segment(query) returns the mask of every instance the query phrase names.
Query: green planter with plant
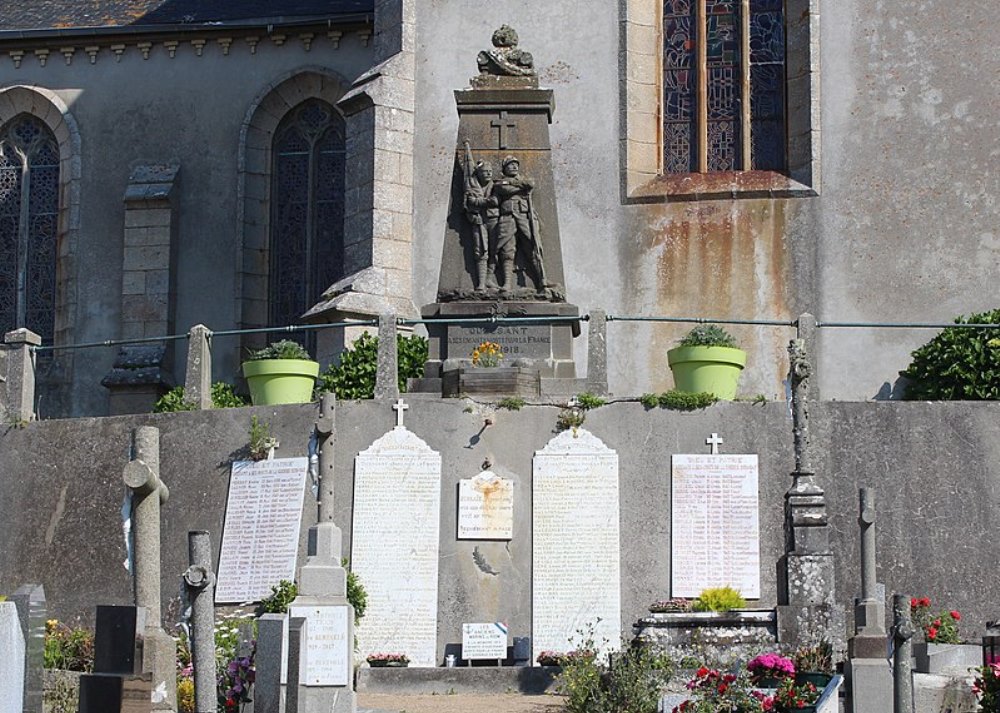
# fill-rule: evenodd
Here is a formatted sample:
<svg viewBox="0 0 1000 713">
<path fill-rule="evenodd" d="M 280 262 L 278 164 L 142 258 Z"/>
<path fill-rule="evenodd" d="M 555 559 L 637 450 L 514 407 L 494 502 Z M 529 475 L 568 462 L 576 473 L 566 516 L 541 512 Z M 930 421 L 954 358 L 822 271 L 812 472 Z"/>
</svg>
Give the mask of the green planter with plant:
<svg viewBox="0 0 1000 713">
<path fill-rule="evenodd" d="M 709 393 L 722 400 L 731 400 L 735 398 L 739 377 L 746 364 L 746 352 L 738 348 L 735 338 L 718 325 L 699 325 L 693 329 L 679 342 L 679 346 L 668 351 L 667 355 L 677 391 L 691 393 Z"/>
<path fill-rule="evenodd" d="M 319 362 L 312 361 L 304 348 L 296 342 L 289 340 L 282 340 L 251 353 L 247 361 L 243 362 L 243 373 L 247 380 L 253 406 L 301 403 L 311 402 L 315 382 L 319 372 Z"/>
</svg>

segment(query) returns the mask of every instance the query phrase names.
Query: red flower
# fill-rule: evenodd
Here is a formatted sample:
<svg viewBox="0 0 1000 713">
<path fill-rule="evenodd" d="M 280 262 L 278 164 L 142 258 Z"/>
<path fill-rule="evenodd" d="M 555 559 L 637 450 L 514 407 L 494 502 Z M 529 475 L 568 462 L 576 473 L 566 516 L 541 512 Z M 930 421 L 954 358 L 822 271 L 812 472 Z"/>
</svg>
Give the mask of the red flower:
<svg viewBox="0 0 1000 713">
<path fill-rule="evenodd" d="M 932 627 L 928 629 L 927 634 L 928 638 L 933 641 L 937 637 L 938 629 L 932 626 Z"/>
<path fill-rule="evenodd" d="M 941 622 L 940 618 L 933 620 L 933 627 L 939 627 L 941 626 Z"/>
<path fill-rule="evenodd" d="M 720 695 L 724 694 L 728 688 L 728 684 L 723 683 L 718 686 L 717 690 Z"/>
<path fill-rule="evenodd" d="M 709 673 L 709 669 L 706 667 L 702 667 L 697 670 L 696 675 L 697 678 L 703 678 Z"/>
<path fill-rule="evenodd" d="M 915 598 L 911 598 L 910 602 L 911 610 L 914 609 L 918 608 L 920 606 L 919 601 L 918 599 L 914 597 Z"/>
<path fill-rule="evenodd" d="M 931 600 L 927 597 L 923 597 L 920 601 L 921 606 L 925 607 L 929 607 L 931 604 Z"/>
<path fill-rule="evenodd" d="M 960 613 L 956 610 L 952 610 L 949 615 L 956 621 L 960 621 L 961 617 Z"/>
</svg>

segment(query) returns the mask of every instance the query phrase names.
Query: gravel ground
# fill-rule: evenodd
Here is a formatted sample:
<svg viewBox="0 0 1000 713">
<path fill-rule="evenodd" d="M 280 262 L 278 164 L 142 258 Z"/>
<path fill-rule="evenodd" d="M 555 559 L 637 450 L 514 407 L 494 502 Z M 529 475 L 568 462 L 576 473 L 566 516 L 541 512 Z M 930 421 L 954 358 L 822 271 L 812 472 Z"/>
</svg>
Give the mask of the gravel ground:
<svg viewBox="0 0 1000 713">
<path fill-rule="evenodd" d="M 411 695 L 359 693 L 358 698 L 359 713 L 361 709 L 368 709 L 384 713 L 556 713 L 562 710 L 562 697 L 554 695 L 529 696 L 514 694 L 479 695 L 465 694 L 443 695 Z"/>
</svg>

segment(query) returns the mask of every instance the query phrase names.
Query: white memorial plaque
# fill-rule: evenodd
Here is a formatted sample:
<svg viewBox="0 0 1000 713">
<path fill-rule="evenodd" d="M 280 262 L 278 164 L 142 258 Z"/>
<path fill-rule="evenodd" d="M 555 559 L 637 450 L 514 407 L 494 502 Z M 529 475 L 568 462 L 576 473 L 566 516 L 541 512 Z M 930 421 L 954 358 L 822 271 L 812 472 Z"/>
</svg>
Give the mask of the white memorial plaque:
<svg viewBox="0 0 1000 713">
<path fill-rule="evenodd" d="M 256 461 L 236 461 L 232 467 L 214 601 L 225 603 L 257 601 L 271 594 L 271 589 L 282 580 L 294 581 L 308 462 L 306 457 Z"/>
<path fill-rule="evenodd" d="M 489 471 L 484 471 L 470 479 L 464 479 L 459 482 L 458 507 L 458 539 L 485 539 L 508 540 L 513 539 L 513 523 L 514 509 L 513 490 L 514 484 L 512 480 L 501 478 Z"/>
<path fill-rule="evenodd" d="M 566 430 L 552 439 L 545 448 L 535 453 L 533 461 L 533 660 L 544 650 L 567 652 L 580 643 L 577 631 L 592 628 L 595 642 L 604 643 L 603 651 L 616 646 L 621 634 L 620 577 L 619 471 L 617 454 L 585 429 Z"/>
<path fill-rule="evenodd" d="M 739 455 L 679 455 L 672 455 L 671 546 L 671 594 L 675 597 L 697 597 L 705 588 L 730 586 L 747 599 L 760 599 L 759 505 L 758 498 L 758 458 L 757 454 Z"/>
<path fill-rule="evenodd" d="M 441 476 L 441 456 L 403 426 L 397 426 L 356 457 L 355 464 L 351 568 L 359 577 L 368 592 L 368 604 L 365 617 L 358 623 L 357 634 L 360 658 L 376 653 L 405 653 L 413 666 L 432 667 L 436 665 Z"/>
<path fill-rule="evenodd" d="M 307 686 L 346 686 L 350 684 L 353 664 L 352 657 L 352 642 L 348 642 L 348 610 L 347 606 L 295 606 L 289 608 L 289 618 L 303 617 L 307 618 L 305 666 L 300 670 L 300 683 Z"/>
<path fill-rule="evenodd" d="M 466 660 L 483 659 L 505 659 L 507 654 L 508 629 L 505 623 L 498 622 L 492 623 L 464 623 L 462 639 L 462 658 Z"/>
</svg>

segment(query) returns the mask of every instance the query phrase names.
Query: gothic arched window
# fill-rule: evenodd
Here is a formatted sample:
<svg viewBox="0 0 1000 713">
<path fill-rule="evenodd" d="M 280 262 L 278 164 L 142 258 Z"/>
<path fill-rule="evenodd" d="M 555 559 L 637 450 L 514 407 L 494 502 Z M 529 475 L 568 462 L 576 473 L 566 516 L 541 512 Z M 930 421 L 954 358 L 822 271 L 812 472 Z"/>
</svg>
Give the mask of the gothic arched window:
<svg viewBox="0 0 1000 713">
<path fill-rule="evenodd" d="M 784 0 L 663 0 L 663 140 L 665 173 L 753 170 L 785 170 L 785 45 Z"/>
<path fill-rule="evenodd" d="M 45 343 L 52 344 L 55 324 L 57 236 L 59 201 L 59 150 L 54 136 L 40 120 L 29 115 L 20 115 L 0 129 L 0 330 L 5 331 L 16 328 L 25 327 L 39 334 Z"/>
<path fill-rule="evenodd" d="M 269 323 L 275 326 L 295 324 L 300 316 L 318 301 L 324 290 L 343 276 L 344 196 L 345 168 L 345 127 L 343 117 L 329 104 L 316 98 L 301 104 L 290 112 L 280 124 L 273 140 L 272 205 L 269 280 Z"/>
</svg>

